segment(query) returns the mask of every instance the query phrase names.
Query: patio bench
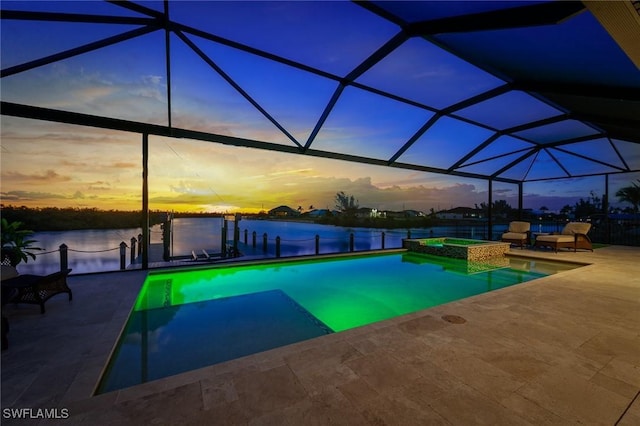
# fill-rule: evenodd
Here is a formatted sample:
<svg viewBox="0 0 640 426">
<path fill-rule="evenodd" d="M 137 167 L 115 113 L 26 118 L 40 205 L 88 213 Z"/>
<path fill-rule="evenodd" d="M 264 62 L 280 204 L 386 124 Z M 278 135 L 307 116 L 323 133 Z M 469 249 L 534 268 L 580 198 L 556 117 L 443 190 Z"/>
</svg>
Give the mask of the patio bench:
<svg viewBox="0 0 640 426">
<path fill-rule="evenodd" d="M 5 300 L 3 300 L 3 304 L 12 303 L 39 304 L 42 313 L 46 312 L 44 305 L 47 300 L 56 295 L 62 293 L 67 293 L 70 302 L 72 299 L 72 292 L 67 283 L 67 278 L 72 269 L 67 269 L 47 275 L 34 275 L 28 274 L 22 275 L 18 275 L 12 278 L 2 280 L 2 289 L 4 294 L 13 293 Z"/>
</svg>

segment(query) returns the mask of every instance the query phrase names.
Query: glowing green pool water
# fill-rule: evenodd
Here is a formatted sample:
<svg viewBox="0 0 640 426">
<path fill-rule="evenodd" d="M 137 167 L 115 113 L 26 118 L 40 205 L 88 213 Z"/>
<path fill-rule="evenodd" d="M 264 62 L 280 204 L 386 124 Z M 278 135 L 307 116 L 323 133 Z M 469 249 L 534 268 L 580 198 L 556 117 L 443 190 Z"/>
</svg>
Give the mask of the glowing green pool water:
<svg viewBox="0 0 640 426">
<path fill-rule="evenodd" d="M 145 282 L 100 386 L 100 393 L 186 371 L 303 340 L 368 324 L 523 282 L 575 267 L 561 264 L 536 261 L 503 259 L 495 265 L 475 264 L 466 261 L 407 252 L 326 259 L 313 259 L 251 265 L 241 265 L 177 272 L 150 274 Z"/>
<path fill-rule="evenodd" d="M 421 240 L 428 245 L 441 245 L 445 244 L 464 245 L 476 245 L 486 243 L 486 241 L 478 240 L 467 239 L 445 238 L 426 238 Z"/>
</svg>

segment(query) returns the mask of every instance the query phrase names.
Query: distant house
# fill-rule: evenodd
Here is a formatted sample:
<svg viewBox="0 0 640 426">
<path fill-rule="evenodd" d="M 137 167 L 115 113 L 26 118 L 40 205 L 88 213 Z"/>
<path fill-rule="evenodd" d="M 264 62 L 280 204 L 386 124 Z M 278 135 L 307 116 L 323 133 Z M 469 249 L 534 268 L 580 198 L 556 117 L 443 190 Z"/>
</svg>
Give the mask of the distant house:
<svg viewBox="0 0 640 426">
<path fill-rule="evenodd" d="M 403 212 L 406 218 L 407 217 L 421 217 L 425 216 L 423 212 L 422 211 L 412 210 L 404 210 Z"/>
<path fill-rule="evenodd" d="M 466 207 L 458 207 L 448 210 L 441 211 L 436 213 L 436 217 L 439 219 L 477 219 L 483 217 L 483 211 L 479 209 L 475 209 Z"/>
<path fill-rule="evenodd" d="M 339 214 L 339 212 L 334 210 L 332 211 L 328 209 L 315 209 L 313 210 L 303 214 L 303 215 L 313 218 L 319 218 L 329 216 L 334 216 Z"/>
<path fill-rule="evenodd" d="M 405 217 L 404 212 L 400 211 L 385 211 L 384 213 L 384 217 L 395 219 L 400 219 Z"/>
<path fill-rule="evenodd" d="M 278 217 L 292 217 L 299 216 L 300 212 L 287 206 L 282 205 L 268 211 L 269 216 Z"/>
<path fill-rule="evenodd" d="M 405 210 L 401 211 L 385 211 L 380 213 L 379 216 L 382 217 L 397 219 L 413 218 L 418 217 L 423 217 L 424 213 L 420 211 L 414 210 Z"/>
<path fill-rule="evenodd" d="M 367 218 L 374 217 L 376 211 L 373 209 L 365 207 L 359 207 L 355 213 L 355 216 L 359 218 Z"/>
</svg>

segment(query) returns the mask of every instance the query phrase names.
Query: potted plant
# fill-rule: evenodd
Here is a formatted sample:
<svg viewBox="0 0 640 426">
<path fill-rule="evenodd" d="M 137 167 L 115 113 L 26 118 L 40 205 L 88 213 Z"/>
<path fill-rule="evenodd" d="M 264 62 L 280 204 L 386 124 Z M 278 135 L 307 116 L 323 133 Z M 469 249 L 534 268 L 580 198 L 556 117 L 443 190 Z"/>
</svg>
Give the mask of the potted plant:
<svg viewBox="0 0 640 426">
<path fill-rule="evenodd" d="M 1 218 L 1 238 L 2 242 L 1 253 L 1 260 L 2 264 L 9 264 L 15 268 L 21 261 L 28 262 L 29 257 L 35 261 L 36 257 L 34 252 L 42 249 L 32 245 L 38 241 L 31 239 L 33 231 L 21 229 L 23 223 L 18 221 L 14 222 L 8 222 L 5 218 Z"/>
</svg>

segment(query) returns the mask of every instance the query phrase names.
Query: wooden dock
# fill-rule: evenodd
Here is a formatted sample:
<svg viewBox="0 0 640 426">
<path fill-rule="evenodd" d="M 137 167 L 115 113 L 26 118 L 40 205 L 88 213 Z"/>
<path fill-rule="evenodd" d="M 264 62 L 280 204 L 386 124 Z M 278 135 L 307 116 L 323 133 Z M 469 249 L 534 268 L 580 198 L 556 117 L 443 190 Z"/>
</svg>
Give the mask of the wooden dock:
<svg viewBox="0 0 640 426">
<path fill-rule="evenodd" d="M 240 257 L 232 258 L 229 257 L 223 258 L 219 252 L 214 252 L 211 250 L 206 250 L 210 259 L 205 259 L 201 248 L 194 249 L 195 254 L 198 256 L 198 260 L 194 260 L 192 255 L 173 256 L 168 262 L 163 259 L 163 252 L 164 248 L 162 243 L 152 243 L 149 247 L 149 255 L 148 264 L 149 268 L 167 267 L 181 265 L 192 265 L 203 264 L 208 262 L 213 263 L 221 261 L 227 261 L 244 260 L 274 257 L 267 253 L 263 252 L 262 248 L 254 248 L 239 241 L 238 248 L 242 254 Z M 142 265 L 142 255 L 137 255 L 132 264 L 127 265 L 127 269 L 141 269 Z"/>
</svg>

